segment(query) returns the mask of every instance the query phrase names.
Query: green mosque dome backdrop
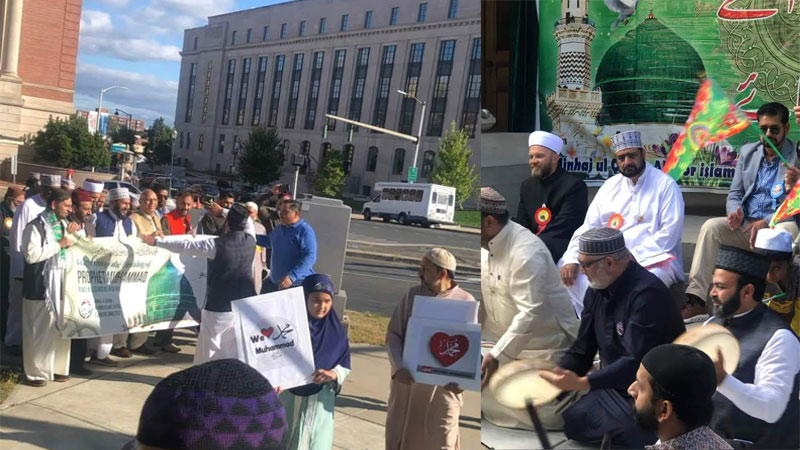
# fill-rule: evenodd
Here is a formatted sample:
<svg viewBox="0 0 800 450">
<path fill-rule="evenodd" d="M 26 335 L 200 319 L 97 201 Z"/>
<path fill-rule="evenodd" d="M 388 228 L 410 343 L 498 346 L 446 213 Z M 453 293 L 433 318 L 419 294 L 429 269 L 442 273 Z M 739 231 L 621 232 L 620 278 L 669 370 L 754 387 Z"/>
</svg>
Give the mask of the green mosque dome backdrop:
<svg viewBox="0 0 800 450">
<path fill-rule="evenodd" d="M 595 86 L 601 90 L 603 106 L 597 119 L 600 125 L 636 123 L 668 123 L 683 124 L 691 112 L 700 82 L 705 70 L 704 65 L 699 55 L 691 45 L 651 15 L 608 49 L 604 55 L 596 72 Z"/>
<path fill-rule="evenodd" d="M 151 324 L 156 322 L 183 319 L 187 313 L 199 320 L 199 311 L 190 281 L 168 260 L 165 265 L 150 278 L 147 288 L 146 308 L 147 312 L 146 324 Z"/>
</svg>

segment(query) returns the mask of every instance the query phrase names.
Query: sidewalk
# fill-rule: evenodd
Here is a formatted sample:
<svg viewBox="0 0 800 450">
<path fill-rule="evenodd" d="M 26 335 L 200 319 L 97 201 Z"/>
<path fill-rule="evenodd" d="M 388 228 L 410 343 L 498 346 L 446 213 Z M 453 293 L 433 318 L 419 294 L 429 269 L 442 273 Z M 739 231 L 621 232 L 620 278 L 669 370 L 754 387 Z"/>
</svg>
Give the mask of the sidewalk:
<svg viewBox="0 0 800 450">
<path fill-rule="evenodd" d="M 463 226 L 456 224 L 448 225 L 450 224 L 436 224 L 431 228 L 435 229 L 439 229 L 449 231 L 466 233 L 473 234 L 480 234 L 480 228 L 476 227 L 471 227 Z M 351 213 L 351 220 L 364 220 L 362 213 Z"/>
<path fill-rule="evenodd" d="M 156 384 L 168 375 L 191 366 L 195 340 L 193 332 L 178 330 L 174 342 L 182 349 L 182 353 L 172 354 L 160 352 L 152 357 L 137 355 L 129 359 L 114 358 L 121 363 L 116 369 L 87 364 L 95 373 L 90 377 L 76 377 L 65 383 L 49 382 L 45 388 L 35 388 L 20 384 L 0 406 L 0 447 L 5 450 L 28 449 L 71 450 L 118 450 L 136 434 L 142 405 Z M 389 364 L 384 347 L 355 344 L 351 347 L 353 371 L 345 381 L 341 395 L 337 398 L 334 449 L 384 449 L 384 426 L 388 396 Z M 466 391 L 461 420 L 461 441 L 462 449 L 480 449 L 480 392 Z"/>
</svg>

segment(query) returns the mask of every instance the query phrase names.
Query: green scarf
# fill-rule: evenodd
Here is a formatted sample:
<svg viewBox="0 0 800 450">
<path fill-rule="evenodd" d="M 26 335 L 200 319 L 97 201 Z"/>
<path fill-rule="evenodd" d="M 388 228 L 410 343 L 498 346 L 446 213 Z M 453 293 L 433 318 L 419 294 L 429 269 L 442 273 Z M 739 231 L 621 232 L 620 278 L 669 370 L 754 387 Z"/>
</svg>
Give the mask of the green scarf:
<svg viewBox="0 0 800 450">
<path fill-rule="evenodd" d="M 62 222 L 58 217 L 54 211 L 48 210 L 45 218 L 47 223 L 51 228 L 55 237 L 56 241 L 62 239 L 65 233 L 65 231 Z M 59 257 L 65 261 L 66 257 L 65 249 L 62 248 L 59 253 Z"/>
</svg>

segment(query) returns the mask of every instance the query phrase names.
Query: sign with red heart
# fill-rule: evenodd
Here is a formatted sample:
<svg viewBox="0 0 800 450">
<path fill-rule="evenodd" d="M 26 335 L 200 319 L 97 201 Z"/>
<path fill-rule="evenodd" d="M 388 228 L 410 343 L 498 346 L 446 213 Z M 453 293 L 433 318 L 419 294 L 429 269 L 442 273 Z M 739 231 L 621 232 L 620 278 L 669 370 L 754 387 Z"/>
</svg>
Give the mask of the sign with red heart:
<svg viewBox="0 0 800 450">
<path fill-rule="evenodd" d="M 272 335 L 274 331 L 273 327 L 271 327 L 264 329 L 263 327 L 261 330 L 261 334 L 268 338 Z"/>
<path fill-rule="evenodd" d="M 429 341 L 430 349 L 433 355 L 440 363 L 446 367 L 455 363 L 468 352 L 469 346 L 469 341 L 467 337 L 463 335 L 457 335 L 451 336 L 443 332 L 438 332 L 433 334 Z"/>
</svg>

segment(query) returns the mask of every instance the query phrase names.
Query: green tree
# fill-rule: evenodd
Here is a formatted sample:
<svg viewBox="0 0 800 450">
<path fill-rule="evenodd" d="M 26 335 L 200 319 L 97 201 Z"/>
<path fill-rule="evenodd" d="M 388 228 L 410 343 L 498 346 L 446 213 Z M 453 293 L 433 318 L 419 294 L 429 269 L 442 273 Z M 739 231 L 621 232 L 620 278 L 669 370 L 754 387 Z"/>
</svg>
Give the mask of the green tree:
<svg viewBox="0 0 800 450">
<path fill-rule="evenodd" d="M 110 154 L 101 136 L 91 133 L 88 129 L 88 122 L 74 114 L 66 119 L 50 119 L 43 129 L 39 131 L 33 139 L 33 147 L 38 160 L 64 168 L 76 168 L 106 166 L 110 163 Z"/>
<path fill-rule="evenodd" d="M 280 178 L 282 157 L 279 147 L 281 140 L 276 129 L 259 126 L 250 129 L 247 140 L 242 145 L 243 150 L 237 161 L 237 171 L 246 182 L 256 185 L 267 184 Z"/>
<path fill-rule="evenodd" d="M 127 126 L 116 124 L 111 130 L 108 134 L 110 139 L 111 139 L 112 143 L 122 143 L 128 145 L 130 150 L 132 147 L 135 143 L 136 139 L 136 134 L 135 130 L 128 128 Z"/>
<path fill-rule="evenodd" d="M 344 164 L 342 152 L 338 150 L 332 149 L 327 152 L 322 162 L 314 180 L 314 187 L 316 195 L 333 198 L 340 198 L 345 179 Z"/>
<path fill-rule="evenodd" d="M 174 133 L 173 129 L 165 124 L 163 117 L 158 117 L 147 131 L 147 135 L 148 141 L 145 147 L 144 154 L 151 166 L 163 164 L 168 164 L 171 162 L 173 137 Z"/>
<path fill-rule="evenodd" d="M 458 128 L 455 122 L 451 122 L 450 130 L 446 131 L 439 143 L 438 161 L 435 165 L 430 178 L 433 183 L 454 187 L 456 191 L 456 203 L 461 207 L 465 201 L 471 197 L 476 191 L 476 185 L 479 176 L 474 166 L 469 163 L 472 152 L 468 145 L 469 135 L 466 131 Z"/>
</svg>

